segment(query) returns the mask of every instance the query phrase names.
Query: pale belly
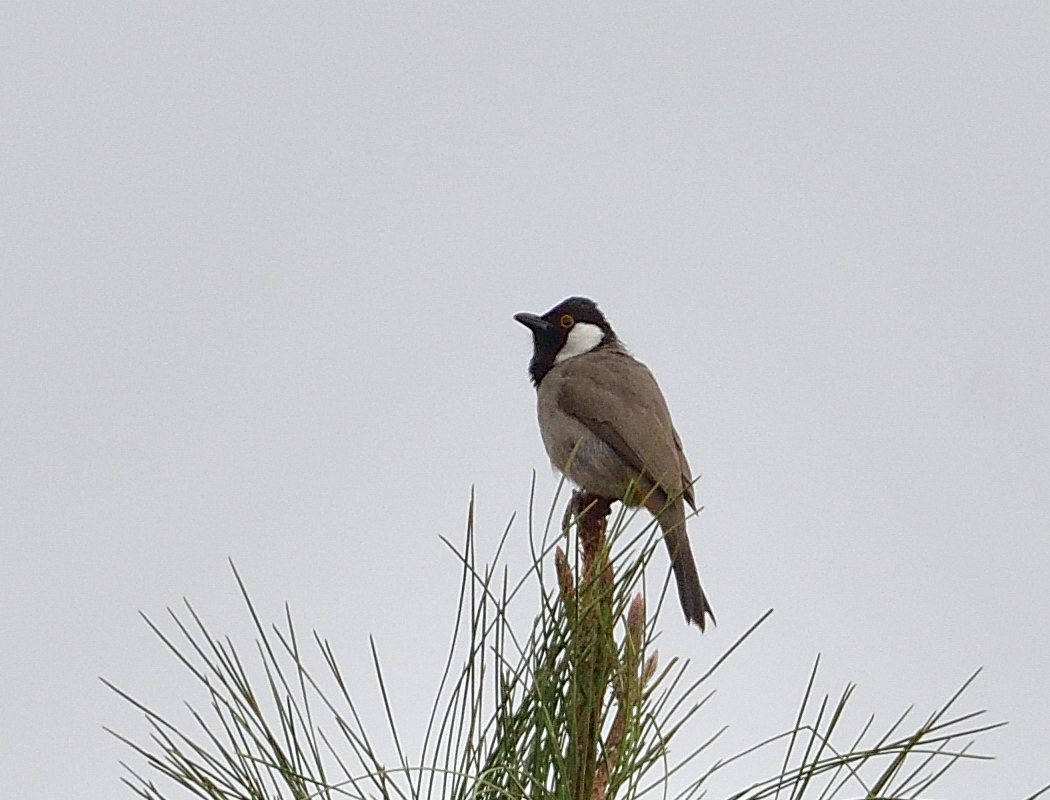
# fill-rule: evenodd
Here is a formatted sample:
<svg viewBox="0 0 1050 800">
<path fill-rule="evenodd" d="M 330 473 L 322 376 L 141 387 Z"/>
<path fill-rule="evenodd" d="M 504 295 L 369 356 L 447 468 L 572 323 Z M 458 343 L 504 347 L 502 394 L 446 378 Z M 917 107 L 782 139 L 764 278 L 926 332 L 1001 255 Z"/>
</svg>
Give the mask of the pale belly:
<svg viewBox="0 0 1050 800">
<path fill-rule="evenodd" d="M 562 435 L 556 438 L 544 436 L 544 443 L 552 464 L 582 489 L 607 498 L 623 499 L 628 492 L 630 486 L 639 476 L 611 447 L 599 439 L 586 428 L 574 421 L 573 425 L 561 427 Z M 567 427 L 572 430 L 570 435 L 565 435 Z"/>
</svg>

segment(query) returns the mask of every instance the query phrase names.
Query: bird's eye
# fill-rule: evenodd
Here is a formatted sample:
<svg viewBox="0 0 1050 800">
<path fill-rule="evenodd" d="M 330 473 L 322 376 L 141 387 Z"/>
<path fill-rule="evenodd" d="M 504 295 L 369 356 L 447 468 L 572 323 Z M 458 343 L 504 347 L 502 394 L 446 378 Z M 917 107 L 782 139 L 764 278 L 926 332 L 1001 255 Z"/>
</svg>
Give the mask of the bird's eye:
<svg viewBox="0 0 1050 800">
<path fill-rule="evenodd" d="M 566 314 L 561 317 L 560 323 L 562 328 L 567 330 L 573 327 L 575 320 L 570 314 Z"/>
</svg>

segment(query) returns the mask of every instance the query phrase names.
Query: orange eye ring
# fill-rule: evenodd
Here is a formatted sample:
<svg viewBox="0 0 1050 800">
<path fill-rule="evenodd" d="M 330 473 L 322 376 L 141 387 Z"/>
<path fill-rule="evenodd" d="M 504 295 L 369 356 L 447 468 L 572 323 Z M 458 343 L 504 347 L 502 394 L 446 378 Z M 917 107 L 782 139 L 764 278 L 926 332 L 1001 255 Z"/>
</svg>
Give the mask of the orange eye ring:
<svg viewBox="0 0 1050 800">
<path fill-rule="evenodd" d="M 574 318 L 570 314 L 566 314 L 561 317 L 560 322 L 561 327 L 567 330 L 573 327 L 575 323 Z"/>
</svg>

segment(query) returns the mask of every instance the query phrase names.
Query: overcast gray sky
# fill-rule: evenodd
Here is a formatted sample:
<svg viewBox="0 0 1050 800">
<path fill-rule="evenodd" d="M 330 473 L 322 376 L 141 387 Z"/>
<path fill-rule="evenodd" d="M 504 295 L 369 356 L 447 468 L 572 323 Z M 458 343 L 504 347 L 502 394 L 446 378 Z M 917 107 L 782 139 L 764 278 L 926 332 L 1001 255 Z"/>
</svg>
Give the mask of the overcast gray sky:
<svg viewBox="0 0 1050 800">
<path fill-rule="evenodd" d="M 299 623 L 331 638 L 364 704 L 372 701 L 366 637 L 374 633 L 407 728 L 417 725 L 452 621 L 457 566 L 437 537 L 461 538 L 471 485 L 476 486 L 481 547 L 493 546 L 511 513 L 524 513 L 533 469 L 544 509 L 555 487 L 536 429 L 528 333 L 510 318 L 520 310 L 542 312 L 571 293 L 595 297 L 625 342 L 659 377 L 696 473 L 704 513 L 691 532 L 719 628 L 701 637 L 668 608 L 662 650 L 710 662 L 769 606 L 775 616 L 722 671 L 697 737 L 730 723 L 722 757 L 790 725 L 813 658 L 823 653 L 822 690 L 857 681 L 856 710 L 889 720 L 910 704 L 932 711 L 978 666 L 986 669 L 963 705 L 1011 722 L 981 745 L 999 760 L 956 768 L 939 795 L 967 800 L 1022 797 L 1050 780 L 1050 553 L 1050 9 L 1043 3 L 878 3 L 587 5 L 190 4 L 9 4 L 0 15 L 0 522 L 2 529 L 0 660 L 1 771 L 5 797 L 130 797 L 118 781 L 123 750 L 100 726 L 144 735 L 145 724 L 97 681 L 100 674 L 166 711 L 202 698 L 138 618 L 190 598 L 218 632 L 246 630 L 226 558 L 236 561 L 266 618 L 277 619 L 288 600 Z M 511 557 L 523 565 L 525 528 L 517 525 Z M 762 776 L 743 768 L 722 790 Z"/>
</svg>

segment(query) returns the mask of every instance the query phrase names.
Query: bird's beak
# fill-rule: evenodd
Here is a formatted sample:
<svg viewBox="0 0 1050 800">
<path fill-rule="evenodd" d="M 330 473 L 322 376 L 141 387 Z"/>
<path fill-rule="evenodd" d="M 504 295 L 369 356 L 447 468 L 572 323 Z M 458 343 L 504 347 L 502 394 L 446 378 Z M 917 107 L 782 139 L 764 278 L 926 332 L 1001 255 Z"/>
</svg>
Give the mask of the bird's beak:
<svg viewBox="0 0 1050 800">
<path fill-rule="evenodd" d="M 535 333 L 539 333 L 547 330 L 553 327 L 552 324 L 537 315 L 523 312 L 515 315 L 514 319 L 520 323 L 531 329 Z"/>
</svg>

